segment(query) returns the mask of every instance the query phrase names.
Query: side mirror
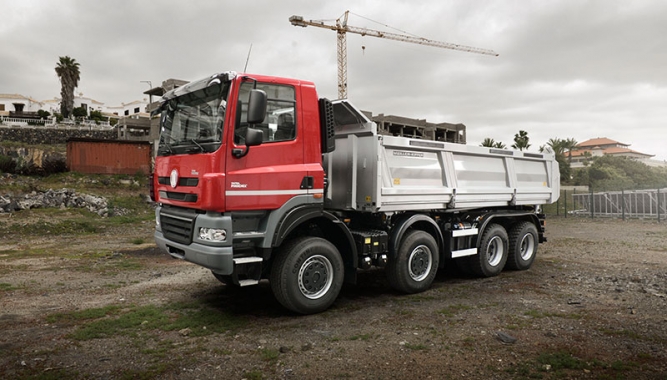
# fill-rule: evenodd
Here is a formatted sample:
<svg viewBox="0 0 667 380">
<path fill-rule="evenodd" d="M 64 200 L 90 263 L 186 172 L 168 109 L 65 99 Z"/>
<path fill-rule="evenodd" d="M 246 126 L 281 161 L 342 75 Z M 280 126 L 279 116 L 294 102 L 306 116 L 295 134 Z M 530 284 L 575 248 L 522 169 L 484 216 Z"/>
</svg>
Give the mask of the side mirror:
<svg viewBox="0 0 667 380">
<path fill-rule="evenodd" d="M 264 135 L 262 130 L 250 127 L 246 129 L 245 141 L 246 149 L 237 148 L 233 149 L 232 153 L 235 158 L 241 158 L 247 155 L 251 146 L 257 146 L 262 144 Z"/>
<path fill-rule="evenodd" d="M 263 122 L 265 118 L 266 114 L 267 104 L 267 96 L 265 92 L 261 90 L 254 89 L 250 91 L 249 97 L 249 101 L 247 115 L 247 121 L 249 125 L 258 124 Z"/>
<path fill-rule="evenodd" d="M 246 130 L 245 145 L 249 147 L 250 146 L 255 146 L 260 145 L 263 141 L 263 134 L 262 130 L 250 127 Z"/>
</svg>

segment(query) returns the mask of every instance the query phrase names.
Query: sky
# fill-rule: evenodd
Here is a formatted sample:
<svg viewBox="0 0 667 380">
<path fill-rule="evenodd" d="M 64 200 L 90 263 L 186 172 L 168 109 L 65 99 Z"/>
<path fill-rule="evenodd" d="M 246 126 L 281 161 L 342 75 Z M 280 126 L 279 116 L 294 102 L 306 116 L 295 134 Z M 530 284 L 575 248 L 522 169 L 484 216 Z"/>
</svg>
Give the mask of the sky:
<svg viewBox="0 0 667 380">
<path fill-rule="evenodd" d="M 291 15 L 333 23 L 347 10 L 351 11 L 347 24 L 497 51 L 498 57 L 394 41 L 348 33 L 348 99 L 359 108 L 371 112 L 466 125 L 468 144 L 479 145 L 485 137 L 511 145 L 518 130 L 527 131 L 533 152 L 553 138 L 573 138 L 579 142 L 603 136 L 629 145 L 636 151 L 655 155 L 654 159 L 667 160 L 667 1 L 658 0 L 549 0 L 353 0 L 256 0 L 239 1 L 217 0 L 133 0 L 0 0 L 2 15 L 0 35 L 0 93 L 19 94 L 41 100 L 58 98 L 61 86 L 54 70 L 60 56 L 70 56 L 80 63 L 81 79 L 76 92 L 111 106 L 148 97 L 143 92 L 166 79 L 196 80 L 218 72 L 231 71 L 290 77 L 313 81 L 321 97 L 337 99 L 336 32 L 324 28 L 292 26 L 288 20 Z"/>
</svg>

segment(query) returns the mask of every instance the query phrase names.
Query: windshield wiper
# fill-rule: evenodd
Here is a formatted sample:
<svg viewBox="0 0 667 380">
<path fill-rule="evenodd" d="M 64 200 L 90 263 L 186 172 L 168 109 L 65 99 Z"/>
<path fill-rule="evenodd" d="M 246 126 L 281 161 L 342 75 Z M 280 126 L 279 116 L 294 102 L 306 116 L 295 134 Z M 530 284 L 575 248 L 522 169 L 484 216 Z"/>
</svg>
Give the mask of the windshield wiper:
<svg viewBox="0 0 667 380">
<path fill-rule="evenodd" d="M 164 141 L 165 140 L 164 138 L 165 136 L 163 134 L 163 138 L 161 140 L 162 144 L 161 145 L 161 150 L 160 148 L 158 152 L 161 153 L 165 153 L 165 149 L 170 155 L 173 154 L 174 154 L 170 144 Z M 170 139 L 175 140 L 170 136 L 167 137 Z"/>
<path fill-rule="evenodd" d="M 204 147 L 200 144 L 193 138 L 194 139 L 190 139 L 191 142 L 196 145 L 199 149 L 199 150 L 203 152 L 204 151 Z"/>
</svg>

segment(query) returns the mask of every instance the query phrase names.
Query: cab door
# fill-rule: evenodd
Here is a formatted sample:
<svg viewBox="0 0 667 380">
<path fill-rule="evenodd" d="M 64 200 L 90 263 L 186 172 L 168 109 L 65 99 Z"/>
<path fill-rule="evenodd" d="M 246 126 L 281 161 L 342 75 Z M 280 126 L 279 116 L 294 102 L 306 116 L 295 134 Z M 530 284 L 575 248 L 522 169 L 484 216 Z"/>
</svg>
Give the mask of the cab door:
<svg viewBox="0 0 667 380">
<path fill-rule="evenodd" d="M 225 194 L 227 211 L 252 210 L 270 210 L 279 208 L 294 196 L 307 193 L 308 189 L 302 189 L 302 183 L 308 172 L 304 162 L 303 136 L 298 134 L 298 87 L 290 85 L 270 83 L 257 83 L 256 88 L 265 92 L 267 96 L 267 113 L 263 122 L 253 126 L 248 125 L 246 118 L 250 91 L 255 86 L 254 82 L 243 82 L 239 88 L 233 132 L 233 136 L 229 140 L 231 148 L 226 159 L 226 183 Z M 262 131 L 263 138 L 261 145 L 246 147 L 244 141 L 245 133 L 249 127 Z M 242 157 L 237 157 L 232 154 L 233 149 L 250 150 Z"/>
</svg>

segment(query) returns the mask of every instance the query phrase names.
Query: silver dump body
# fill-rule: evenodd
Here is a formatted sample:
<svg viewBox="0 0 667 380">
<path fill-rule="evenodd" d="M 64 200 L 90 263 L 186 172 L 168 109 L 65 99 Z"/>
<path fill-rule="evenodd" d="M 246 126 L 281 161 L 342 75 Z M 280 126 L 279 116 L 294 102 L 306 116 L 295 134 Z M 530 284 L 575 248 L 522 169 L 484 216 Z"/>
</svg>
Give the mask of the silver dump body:
<svg viewBox="0 0 667 380">
<path fill-rule="evenodd" d="M 516 151 L 383 135 L 378 135 L 376 125 L 347 101 L 338 101 L 333 104 L 336 123 L 335 139 L 336 149 L 325 156 L 324 162 L 328 175 L 329 187 L 325 200 L 327 208 L 371 212 L 383 212 L 442 209 L 450 210 L 521 205 L 537 205 L 553 203 L 558 199 L 560 187 L 559 168 L 553 154 Z"/>
</svg>

